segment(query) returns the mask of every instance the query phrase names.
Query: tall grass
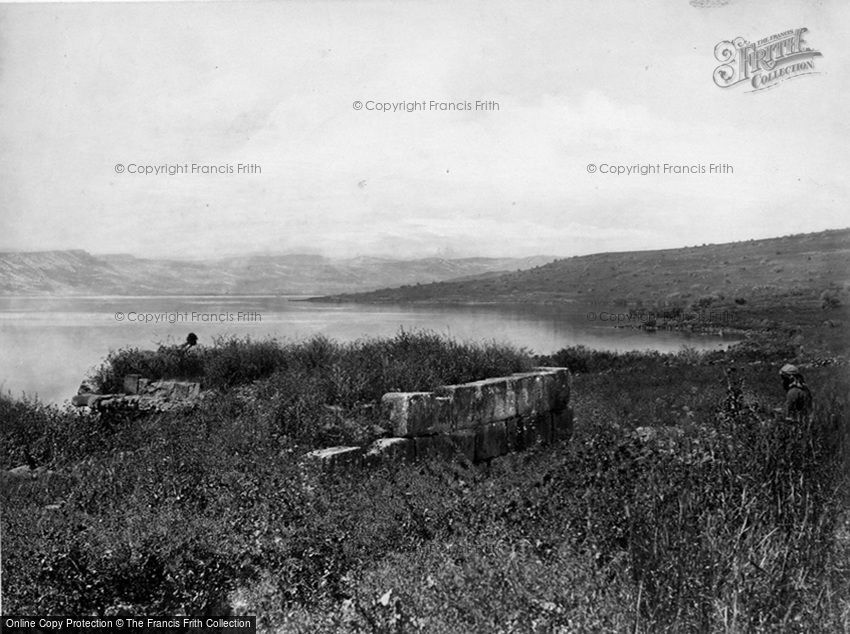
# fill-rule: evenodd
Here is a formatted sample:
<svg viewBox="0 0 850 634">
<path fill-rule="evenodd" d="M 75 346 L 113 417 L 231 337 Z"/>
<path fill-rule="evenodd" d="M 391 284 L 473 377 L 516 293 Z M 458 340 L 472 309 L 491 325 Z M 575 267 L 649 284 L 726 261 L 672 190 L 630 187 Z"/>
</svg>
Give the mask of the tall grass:
<svg viewBox="0 0 850 634">
<path fill-rule="evenodd" d="M 55 446 L 36 455 L 58 470 L 54 478 L 3 486 L 3 594 L 7 612 L 105 614 L 124 608 L 139 614 L 222 612 L 225 599 L 238 611 L 259 614 L 262 628 L 289 631 L 431 632 L 552 631 L 707 632 L 839 631 L 847 627 L 850 578 L 836 523 L 848 482 L 847 375 L 841 368 L 815 368 L 806 373 L 817 399 L 814 419 L 807 427 L 784 421 L 773 412 L 783 397 L 772 366 L 740 364 L 738 390 L 730 394 L 724 364 L 735 358 L 652 354 L 586 359 L 588 369 L 574 378 L 575 436 L 570 442 L 507 457 L 481 468 L 435 462 L 309 479 L 298 468 L 297 457 L 304 449 L 348 431 L 338 419 L 352 416 L 379 392 L 476 378 L 482 367 L 500 374 L 532 361 L 502 348 L 474 349 L 405 333 L 389 341 L 371 340 L 345 345 L 323 340 L 288 345 L 272 370 L 236 388 L 214 391 L 196 410 L 127 421 L 103 420 L 1 399 L 4 445 Z M 642 425 L 679 431 L 643 440 L 631 432 Z M 4 448 L 4 460 L 15 461 L 20 454 Z M 91 440 L 65 448 L 75 435 Z M 61 501 L 60 510 L 42 509 Z"/>
</svg>

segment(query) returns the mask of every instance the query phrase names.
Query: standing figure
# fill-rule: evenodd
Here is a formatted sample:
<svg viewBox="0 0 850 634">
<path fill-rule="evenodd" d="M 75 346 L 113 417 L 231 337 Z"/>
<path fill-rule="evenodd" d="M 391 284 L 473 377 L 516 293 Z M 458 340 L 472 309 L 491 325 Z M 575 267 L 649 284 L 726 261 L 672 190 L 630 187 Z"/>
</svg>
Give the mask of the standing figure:
<svg viewBox="0 0 850 634">
<path fill-rule="evenodd" d="M 787 363 L 780 370 L 780 376 L 783 387 L 786 392 L 786 400 L 785 413 L 787 418 L 800 422 L 808 422 L 811 416 L 813 399 L 812 394 L 805 382 L 803 375 L 797 367 Z"/>
<path fill-rule="evenodd" d="M 181 353 L 184 353 L 197 344 L 198 338 L 194 333 L 190 332 L 185 342 L 178 347 L 178 351 Z"/>
</svg>

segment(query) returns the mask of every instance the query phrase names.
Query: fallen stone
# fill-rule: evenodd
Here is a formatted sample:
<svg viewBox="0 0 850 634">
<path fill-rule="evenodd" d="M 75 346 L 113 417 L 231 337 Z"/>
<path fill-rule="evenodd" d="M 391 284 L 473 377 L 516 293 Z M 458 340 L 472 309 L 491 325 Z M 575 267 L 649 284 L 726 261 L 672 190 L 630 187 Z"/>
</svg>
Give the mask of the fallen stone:
<svg viewBox="0 0 850 634">
<path fill-rule="evenodd" d="M 43 466 L 32 469 L 27 465 L 22 465 L 2 472 L 3 477 L 3 481 L 12 482 L 19 482 L 32 481 L 44 478 L 49 478 L 55 474 L 54 470 L 50 470 Z"/>
<path fill-rule="evenodd" d="M 361 467 L 365 450 L 361 447 L 339 446 L 337 447 L 331 447 L 312 451 L 305 455 L 306 462 L 315 466 L 322 472 Z"/>
<path fill-rule="evenodd" d="M 385 461 L 414 461 L 416 454 L 416 447 L 413 439 L 409 438 L 381 438 L 374 442 L 366 451 L 364 457 L 364 464 L 371 466 L 379 464 Z"/>
<path fill-rule="evenodd" d="M 73 406 L 96 408 L 98 403 L 101 399 L 110 397 L 112 395 L 104 395 L 87 393 L 85 394 L 79 394 L 72 397 L 71 401 Z"/>
</svg>

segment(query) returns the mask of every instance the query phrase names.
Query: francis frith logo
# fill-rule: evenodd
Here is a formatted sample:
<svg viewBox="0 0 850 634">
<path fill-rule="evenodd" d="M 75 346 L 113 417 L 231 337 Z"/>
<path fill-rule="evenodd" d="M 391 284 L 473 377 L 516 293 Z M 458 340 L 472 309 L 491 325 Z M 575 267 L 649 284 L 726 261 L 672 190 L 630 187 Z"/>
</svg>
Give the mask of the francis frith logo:
<svg viewBox="0 0 850 634">
<path fill-rule="evenodd" d="M 717 44 L 714 51 L 715 58 L 722 63 L 715 68 L 713 75 L 714 82 L 721 88 L 728 88 L 746 82 L 756 91 L 774 87 L 778 84 L 789 79 L 815 73 L 815 58 L 820 57 L 822 53 L 809 47 L 803 37 L 809 29 L 803 27 L 782 32 L 761 39 L 755 42 L 750 42 L 740 36 L 730 41 L 723 41 Z"/>
</svg>

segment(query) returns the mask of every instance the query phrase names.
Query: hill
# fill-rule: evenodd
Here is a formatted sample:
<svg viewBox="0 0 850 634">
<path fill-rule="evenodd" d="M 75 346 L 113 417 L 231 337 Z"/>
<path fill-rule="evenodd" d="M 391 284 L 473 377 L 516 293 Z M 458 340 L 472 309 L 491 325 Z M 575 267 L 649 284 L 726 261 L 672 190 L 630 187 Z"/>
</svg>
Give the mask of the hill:
<svg viewBox="0 0 850 634">
<path fill-rule="evenodd" d="M 545 256 L 522 258 L 471 258 L 455 259 L 429 258 L 410 260 L 362 257 L 345 259 L 333 259 L 311 254 L 258 255 L 189 261 L 185 260 L 145 259 L 123 254 L 96 256 L 80 250 L 0 253 L 0 295 L 137 295 L 320 294 L 365 291 L 400 283 L 412 284 L 471 277 L 538 265 L 553 259 Z"/>
<path fill-rule="evenodd" d="M 850 228 L 767 239 L 662 250 L 606 253 L 560 259 L 529 269 L 468 280 L 409 285 L 363 293 L 322 297 L 322 301 L 377 303 L 545 303 L 576 302 L 588 305 L 634 307 L 649 307 L 706 304 L 722 300 L 743 302 L 782 296 L 821 302 L 823 296 L 841 298 L 850 289 Z"/>
</svg>

